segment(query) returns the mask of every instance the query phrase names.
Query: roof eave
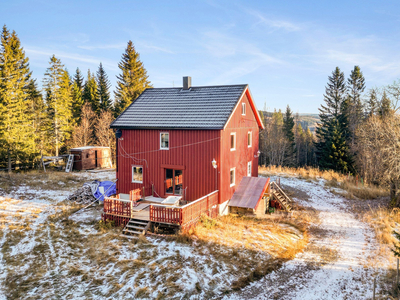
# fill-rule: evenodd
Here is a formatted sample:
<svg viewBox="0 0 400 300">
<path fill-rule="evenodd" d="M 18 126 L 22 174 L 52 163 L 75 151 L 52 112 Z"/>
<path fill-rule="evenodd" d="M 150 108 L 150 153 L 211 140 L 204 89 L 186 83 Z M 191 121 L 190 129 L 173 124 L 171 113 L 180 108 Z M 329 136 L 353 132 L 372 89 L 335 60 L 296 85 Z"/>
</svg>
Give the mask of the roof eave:
<svg viewBox="0 0 400 300">
<path fill-rule="evenodd" d="M 165 127 L 159 127 L 153 126 L 155 127 L 135 126 L 124 126 L 110 125 L 111 130 L 112 129 L 116 129 L 135 130 L 141 130 L 145 129 L 152 130 L 221 130 L 224 128 L 222 127 L 171 127 L 173 126 Z"/>
</svg>

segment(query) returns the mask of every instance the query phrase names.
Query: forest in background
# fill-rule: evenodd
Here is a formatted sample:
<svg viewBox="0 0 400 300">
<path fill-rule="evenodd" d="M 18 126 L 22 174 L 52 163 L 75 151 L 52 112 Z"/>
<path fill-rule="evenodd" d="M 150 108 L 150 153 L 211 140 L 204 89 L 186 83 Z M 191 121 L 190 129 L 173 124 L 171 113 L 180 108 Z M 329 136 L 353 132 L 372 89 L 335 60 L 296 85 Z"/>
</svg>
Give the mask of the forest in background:
<svg viewBox="0 0 400 300">
<path fill-rule="evenodd" d="M 69 148 L 90 145 L 107 146 L 111 148 L 115 157 L 115 135 L 108 125 L 148 87 L 152 87 L 143 64 L 132 42 L 129 41 L 118 65 L 120 73 L 117 77 L 117 86 L 112 100 L 110 89 L 111 84 L 101 62 L 96 73 L 88 70 L 85 78 L 78 67 L 72 76 L 59 59 L 53 55 L 50 60 L 40 89 L 29 68 L 29 60 L 15 31 L 10 32 L 5 25 L 1 33 L 0 56 L 0 169 L 12 170 L 16 165 L 34 168 L 42 155 L 59 155 Z M 260 111 L 266 128 L 260 132 L 260 164 L 292 167 L 309 166 L 333 170 L 346 174 L 359 175 L 363 178 L 363 182 L 390 186 L 393 199 L 400 199 L 398 192 L 400 185 L 400 157 L 399 153 L 400 137 L 400 122 L 398 114 L 400 95 L 400 80 L 383 87 L 366 89 L 364 76 L 359 66 L 355 66 L 347 79 L 338 66 L 328 78 L 324 96 L 324 102 L 319 109 L 319 116 L 294 114 L 288 105 L 285 111 L 276 110 L 272 113 Z"/>
<path fill-rule="evenodd" d="M 400 207 L 400 119 L 398 114 L 400 95 L 400 80 L 383 87 L 366 89 L 365 79 L 359 66 L 355 66 L 346 80 L 343 72 L 337 67 L 328 78 L 328 82 L 325 89 L 324 102 L 319 109 L 319 119 L 314 132 L 303 122 L 298 114 L 294 115 L 288 105 L 285 112 L 277 111 L 265 114 L 260 110 L 266 128 L 260 132 L 260 164 L 266 166 L 270 165 L 294 167 L 300 167 L 309 166 L 332 170 L 349 175 L 359 175 L 363 183 L 385 186 L 390 188 L 391 196 L 395 206 Z"/>
<path fill-rule="evenodd" d="M 135 99 L 147 88 L 151 86 L 147 73 L 133 44 L 130 40 L 119 64 L 120 73 L 117 77 L 117 84 L 113 102 L 110 90 L 111 84 L 101 62 L 96 73 L 88 71 L 85 79 L 79 67 L 72 76 L 59 59 L 53 55 L 50 60 L 40 89 L 29 68 L 29 60 L 26 56 L 20 41 L 15 31 L 10 32 L 4 24 L 1 34 L 0 55 L 0 169 L 7 169 L 11 171 L 15 166 L 33 168 L 42 155 L 58 156 L 69 148 L 90 145 L 106 146 L 111 147 L 114 157 L 115 153 L 115 139 L 113 131 L 109 127 L 110 123 Z"/>
</svg>

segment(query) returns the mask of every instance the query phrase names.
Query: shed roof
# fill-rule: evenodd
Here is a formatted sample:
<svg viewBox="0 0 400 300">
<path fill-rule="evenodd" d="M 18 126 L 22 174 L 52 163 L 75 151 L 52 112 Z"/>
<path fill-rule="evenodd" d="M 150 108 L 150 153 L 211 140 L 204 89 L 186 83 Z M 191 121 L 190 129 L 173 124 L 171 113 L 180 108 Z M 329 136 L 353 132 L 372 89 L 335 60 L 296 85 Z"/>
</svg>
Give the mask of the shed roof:
<svg viewBox="0 0 400 300">
<path fill-rule="evenodd" d="M 263 196 L 266 189 L 267 189 L 270 179 L 263 177 L 243 177 L 238 187 L 232 197 L 228 205 L 230 206 L 237 207 L 256 209 L 259 202 Z"/>
<path fill-rule="evenodd" d="M 111 124 L 110 128 L 133 129 L 156 129 L 160 128 L 169 129 L 222 129 L 228 120 L 236 105 L 248 88 L 247 84 L 239 85 L 209 86 L 192 87 L 187 90 L 180 88 L 148 88 L 115 120 Z"/>
<path fill-rule="evenodd" d="M 71 148 L 70 151 L 81 151 L 90 149 L 99 148 L 108 148 L 110 147 L 100 146 L 81 146 L 83 147 L 79 147 Z"/>
</svg>

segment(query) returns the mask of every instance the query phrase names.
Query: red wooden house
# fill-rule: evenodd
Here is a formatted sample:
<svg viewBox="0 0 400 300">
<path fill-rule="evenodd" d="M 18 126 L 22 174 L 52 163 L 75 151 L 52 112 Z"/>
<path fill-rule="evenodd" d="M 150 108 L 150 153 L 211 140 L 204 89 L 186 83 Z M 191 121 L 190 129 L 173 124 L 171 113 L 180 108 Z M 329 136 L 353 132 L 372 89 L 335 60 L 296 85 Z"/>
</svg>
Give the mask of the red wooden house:
<svg viewBox="0 0 400 300">
<path fill-rule="evenodd" d="M 263 124 L 250 92 L 248 85 L 202 86 L 197 87 L 191 86 L 191 77 L 184 77 L 183 88 L 148 88 L 109 126 L 118 130 L 117 149 L 117 192 L 127 194 L 132 190 L 139 188 L 145 191 L 146 196 L 154 195 L 165 198 L 170 195 L 181 195 L 185 201 L 193 201 L 216 190 L 219 190 L 218 201 L 221 213 L 225 208 L 224 204 L 230 199 L 243 176 L 258 176 L 258 145 L 259 129 L 263 129 Z"/>
</svg>

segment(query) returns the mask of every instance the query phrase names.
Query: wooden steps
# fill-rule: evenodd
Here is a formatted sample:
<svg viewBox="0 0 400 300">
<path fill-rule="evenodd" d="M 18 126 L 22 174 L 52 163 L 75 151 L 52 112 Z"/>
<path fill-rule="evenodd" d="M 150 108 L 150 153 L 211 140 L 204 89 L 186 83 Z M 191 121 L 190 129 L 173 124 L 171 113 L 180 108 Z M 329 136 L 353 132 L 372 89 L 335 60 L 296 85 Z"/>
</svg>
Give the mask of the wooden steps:
<svg viewBox="0 0 400 300">
<path fill-rule="evenodd" d="M 292 209 L 292 199 L 290 199 L 276 183 L 277 182 L 272 182 L 271 185 L 271 191 L 274 198 L 274 200 L 278 201 L 284 210 L 288 211 L 289 213 Z"/>
<path fill-rule="evenodd" d="M 124 227 L 123 232 L 122 232 L 125 237 L 135 238 L 139 237 L 141 235 L 145 235 L 150 226 L 151 222 L 149 221 L 133 219 L 130 219 L 126 226 Z"/>
</svg>

